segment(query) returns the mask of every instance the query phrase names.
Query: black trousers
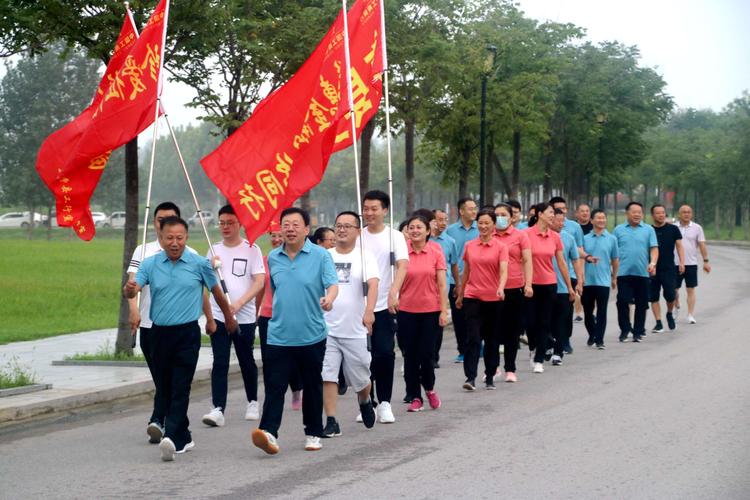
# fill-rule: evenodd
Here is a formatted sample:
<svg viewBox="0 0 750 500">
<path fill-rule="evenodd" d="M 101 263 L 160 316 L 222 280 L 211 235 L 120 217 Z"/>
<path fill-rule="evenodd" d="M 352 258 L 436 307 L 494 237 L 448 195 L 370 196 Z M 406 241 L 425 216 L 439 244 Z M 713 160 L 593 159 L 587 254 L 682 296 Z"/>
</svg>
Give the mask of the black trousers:
<svg viewBox="0 0 750 500">
<path fill-rule="evenodd" d="M 154 368 L 153 359 L 154 355 L 153 350 L 153 334 L 151 328 L 141 327 L 140 330 L 140 337 L 139 341 L 140 347 L 145 359 L 156 388 L 156 376 Z M 154 394 L 153 408 L 152 413 L 149 419 L 149 423 L 157 423 L 163 426 L 166 412 L 166 408 L 161 405 L 157 405 L 156 392 Z"/>
<path fill-rule="evenodd" d="M 552 335 L 554 339 L 554 354 L 563 357 L 565 345 L 566 347 L 572 334 L 573 318 L 573 304 L 569 299 L 569 294 L 556 293 L 553 306 Z"/>
<path fill-rule="evenodd" d="M 505 289 L 505 301 L 502 306 L 502 320 L 501 337 L 504 348 L 504 368 L 506 372 L 516 372 L 516 361 L 519 344 L 519 338 L 523 329 L 523 321 L 525 302 L 522 288 L 515 289 Z"/>
<path fill-rule="evenodd" d="M 635 337 L 645 334 L 645 327 L 646 313 L 649 307 L 648 299 L 649 285 L 649 278 L 637 276 L 621 276 L 617 278 L 617 300 L 618 322 L 622 336 L 632 332 Z M 632 326 L 630 320 L 629 307 L 632 301 L 635 303 L 634 320 Z"/>
<path fill-rule="evenodd" d="M 286 346 L 266 345 L 266 359 L 263 364 L 263 369 L 265 393 L 262 416 L 259 427 L 277 437 L 282 419 L 285 395 L 291 374 L 298 367 L 302 377 L 304 394 L 302 405 L 303 420 L 305 435 L 312 436 L 321 436 L 323 428 L 322 422 L 323 398 L 322 378 L 321 374 L 325 352 L 326 340 L 314 344 L 305 346 Z"/>
<path fill-rule="evenodd" d="M 264 316 L 259 316 L 257 322 L 260 340 L 261 356 L 262 362 L 264 366 L 266 365 L 265 355 L 267 343 L 267 338 L 268 324 L 271 318 Z M 292 370 L 290 374 L 289 385 L 292 391 L 296 392 L 302 390 L 302 381 L 299 369 L 298 368 Z"/>
<path fill-rule="evenodd" d="M 610 291 L 610 287 L 604 286 L 584 286 L 581 301 L 584 312 L 584 323 L 589 336 L 589 340 L 597 344 L 603 344 L 607 320 L 607 308 Z M 593 313 L 596 308 L 596 314 Z"/>
<path fill-rule="evenodd" d="M 466 379 L 473 380 L 477 377 L 480 348 L 481 341 L 484 341 L 484 355 L 485 373 L 487 380 L 491 380 L 494 376 L 499 365 L 499 353 L 501 314 L 503 302 L 499 301 L 484 301 L 472 298 L 463 298 L 463 309 L 466 322 L 466 331 L 467 335 L 463 366 Z"/>
<path fill-rule="evenodd" d="M 396 316 L 391 313 L 387 309 L 375 312 L 375 321 L 371 338 L 371 379 L 373 386 L 372 394 L 376 396 L 379 402 L 391 402 L 394 379 L 395 357 L 395 335 L 398 329 Z"/>
<path fill-rule="evenodd" d="M 187 415 L 191 386 L 197 363 L 200 347 L 200 328 L 197 321 L 179 325 L 169 326 L 153 325 L 152 330 L 154 370 L 156 374 L 156 405 L 166 409 L 164 435 L 173 441 L 177 450 L 181 449 L 192 440 Z"/>
<path fill-rule="evenodd" d="M 213 355 L 213 363 L 211 375 L 212 397 L 213 406 L 226 410 L 228 378 L 231 345 L 234 344 L 236 354 L 242 375 L 247 401 L 257 401 L 258 370 L 253 355 L 256 323 L 240 324 L 240 331 L 229 335 L 224 322 L 216 320 L 217 328 L 216 332 L 210 337 Z"/>
<path fill-rule="evenodd" d="M 535 352 L 534 358 L 534 362 L 543 363 L 545 359 L 545 353 L 551 332 L 552 312 L 557 293 L 556 294 L 557 284 L 543 285 L 532 284 L 533 297 L 528 300 L 527 330 L 529 345 L 529 349 Z"/>
<path fill-rule="evenodd" d="M 422 387 L 427 391 L 434 391 L 435 379 L 435 373 L 433 365 L 435 339 L 439 330 L 439 312 L 413 313 L 399 310 L 398 317 L 398 333 L 399 343 L 404 355 L 404 377 L 406 385 L 406 393 L 409 397 L 422 399 Z"/>
<path fill-rule="evenodd" d="M 461 355 L 465 355 L 466 337 L 466 326 L 464 313 L 462 309 L 457 309 L 455 303 L 454 291 L 456 285 L 451 285 L 449 288 L 449 300 L 451 311 L 451 315 L 457 346 L 458 353 Z"/>
</svg>

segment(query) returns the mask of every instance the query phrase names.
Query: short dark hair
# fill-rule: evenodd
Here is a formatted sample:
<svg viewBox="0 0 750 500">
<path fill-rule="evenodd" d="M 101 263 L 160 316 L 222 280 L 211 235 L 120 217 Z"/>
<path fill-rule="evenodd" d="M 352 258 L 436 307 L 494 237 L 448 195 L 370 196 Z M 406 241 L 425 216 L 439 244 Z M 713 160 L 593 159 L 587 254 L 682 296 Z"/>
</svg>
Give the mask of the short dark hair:
<svg viewBox="0 0 750 500">
<path fill-rule="evenodd" d="M 521 211 L 522 207 L 519 201 L 514 199 L 510 199 L 503 202 L 506 204 Z"/>
<path fill-rule="evenodd" d="M 403 229 L 407 226 L 408 222 L 409 221 L 405 220 L 399 223 L 398 230 L 399 232 L 403 232 Z"/>
<path fill-rule="evenodd" d="M 187 233 L 189 230 L 187 222 L 179 216 L 168 216 L 161 220 L 160 230 L 170 226 L 182 225 L 185 229 Z"/>
<path fill-rule="evenodd" d="M 287 216 L 295 214 L 299 214 L 301 216 L 306 227 L 310 225 L 310 217 L 309 213 L 305 210 L 301 208 L 292 206 L 283 210 L 279 218 L 280 222 Z"/>
<path fill-rule="evenodd" d="M 483 208 L 477 213 L 476 220 L 478 221 L 481 216 L 488 216 L 492 219 L 493 223 L 496 223 L 497 219 L 497 217 L 494 211 L 494 207 L 492 208 Z"/>
<path fill-rule="evenodd" d="M 218 212 L 218 216 L 220 216 L 224 214 L 236 215 L 236 213 L 234 209 L 230 204 L 227 204 L 220 208 Z"/>
<path fill-rule="evenodd" d="M 588 203 L 584 202 L 578 204 L 577 209 L 579 209 L 583 206 L 589 207 L 590 209 L 590 205 Z"/>
<path fill-rule="evenodd" d="M 666 208 L 663 204 L 659 203 L 655 203 L 657 204 L 652 205 L 650 209 L 650 213 L 653 215 L 655 209 L 660 207 L 664 209 L 666 213 Z"/>
<path fill-rule="evenodd" d="M 433 215 L 436 216 L 438 212 L 447 213 L 444 209 L 440 208 L 437 208 L 432 210 Z"/>
<path fill-rule="evenodd" d="M 469 197 L 463 197 L 458 200 L 457 205 L 458 210 L 461 210 L 466 203 L 470 201 L 475 201 L 473 198 Z"/>
<path fill-rule="evenodd" d="M 160 203 L 154 210 L 153 215 L 154 219 L 159 211 L 164 211 L 171 210 L 176 213 L 177 217 L 181 217 L 181 213 L 179 207 L 174 203 L 170 201 Z"/>
<path fill-rule="evenodd" d="M 427 234 L 426 241 L 429 241 L 430 235 L 430 223 L 423 215 L 415 213 L 408 218 L 405 222 L 405 226 L 410 225 L 412 221 L 418 220 L 424 224 L 427 229 Z"/>
<path fill-rule="evenodd" d="M 631 206 L 636 205 L 642 208 L 643 210 L 643 204 L 637 201 L 631 201 L 626 205 L 625 210 L 627 211 L 629 210 Z"/>
<path fill-rule="evenodd" d="M 347 215 L 352 216 L 356 219 L 357 225 L 357 227 L 361 227 L 361 223 L 360 216 L 356 212 L 347 210 L 348 211 L 343 211 L 336 215 L 335 221 L 336 221 L 342 216 Z"/>
<path fill-rule="evenodd" d="M 555 208 L 554 210 L 554 214 L 557 215 L 565 215 L 565 213 L 562 209 L 558 208 Z"/>
<path fill-rule="evenodd" d="M 363 203 L 367 200 L 377 200 L 381 202 L 383 209 L 389 209 L 390 205 L 390 198 L 388 194 L 380 190 L 371 190 L 364 194 L 363 199 Z"/>
<path fill-rule="evenodd" d="M 566 201 L 563 197 L 559 196 L 555 196 L 550 199 L 548 203 L 553 206 L 558 203 L 562 203 L 566 205 L 567 207 L 567 203 Z"/>
<path fill-rule="evenodd" d="M 318 227 L 313 234 L 311 239 L 313 243 L 318 244 L 323 240 L 324 240 L 327 232 L 334 232 L 332 228 L 326 227 Z"/>
<path fill-rule="evenodd" d="M 591 219 L 595 219 L 594 218 L 597 214 L 602 213 L 606 216 L 606 214 L 605 210 L 598 208 L 591 211 Z"/>
<path fill-rule="evenodd" d="M 505 202 L 503 202 L 496 204 L 494 207 L 495 211 L 498 208 L 505 208 L 508 212 L 512 214 L 512 206 L 509 204 Z"/>
<path fill-rule="evenodd" d="M 414 211 L 412 215 L 421 215 L 429 222 L 435 219 L 435 215 L 432 210 L 430 210 L 425 208 L 421 208 Z"/>
</svg>

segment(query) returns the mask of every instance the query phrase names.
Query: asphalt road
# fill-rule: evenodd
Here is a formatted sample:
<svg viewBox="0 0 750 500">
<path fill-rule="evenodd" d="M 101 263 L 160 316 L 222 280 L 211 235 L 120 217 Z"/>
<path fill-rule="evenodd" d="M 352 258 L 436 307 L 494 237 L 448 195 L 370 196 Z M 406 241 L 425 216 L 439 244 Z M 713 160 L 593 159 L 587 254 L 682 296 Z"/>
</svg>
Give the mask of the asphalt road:
<svg viewBox="0 0 750 500">
<path fill-rule="evenodd" d="M 523 353 L 518 384 L 498 384 L 498 391 L 461 392 L 461 366 L 448 362 L 452 344 L 445 346 L 436 388 L 443 400 L 442 409 L 407 415 L 404 404 L 395 404 L 397 423 L 367 430 L 354 422 L 357 407 L 351 392 L 339 402 L 343 436 L 325 441 L 321 452 L 305 452 L 300 412 L 286 411 L 281 431 L 279 456 L 266 456 L 250 444 L 253 423 L 242 420 L 242 390 L 232 389 L 226 428 L 210 429 L 200 425 L 200 417 L 210 406 L 207 392 L 194 394 L 190 410 L 196 449 L 171 463 L 161 463 L 157 447 L 146 443 L 145 426 L 149 408 L 143 400 L 0 435 L 0 498 L 140 498 L 144 497 L 215 498 L 498 498 L 695 498 L 750 499 L 750 366 L 745 349 L 750 307 L 750 251 L 729 247 L 712 247 L 713 274 L 700 276 L 698 325 L 686 325 L 684 311 L 674 333 L 650 334 L 642 344 L 617 343 L 614 306 L 611 302 L 607 351 L 588 350 L 583 325 L 575 325 L 573 344 L 576 350 L 561 367 L 547 366 L 544 375 L 531 375 Z M 403 396 L 403 381 L 398 380 L 395 395 Z"/>
</svg>

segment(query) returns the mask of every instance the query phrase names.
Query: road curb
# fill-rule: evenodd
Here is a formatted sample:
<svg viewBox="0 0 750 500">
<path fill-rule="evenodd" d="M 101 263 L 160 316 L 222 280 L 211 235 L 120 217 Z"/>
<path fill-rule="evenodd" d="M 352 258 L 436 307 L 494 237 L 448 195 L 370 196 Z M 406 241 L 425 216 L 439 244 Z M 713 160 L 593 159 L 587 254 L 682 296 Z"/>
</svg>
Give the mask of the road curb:
<svg viewBox="0 0 750 500">
<path fill-rule="evenodd" d="M 80 409 L 89 406 L 140 396 L 154 392 L 154 386 L 151 380 L 118 384 L 93 390 L 82 389 L 78 390 L 52 389 L 44 392 L 52 397 L 35 402 L 7 408 L 0 408 L 0 426 L 16 424 L 42 416 L 51 416 L 57 413 Z M 211 367 L 196 370 L 192 385 L 194 389 L 210 384 L 211 374 Z M 237 361 L 230 363 L 229 374 L 239 373 L 240 369 Z M 261 368 L 261 363 L 256 359 L 259 369 Z M 51 396 L 54 391 L 56 397 Z"/>
<path fill-rule="evenodd" d="M 716 240 L 707 240 L 707 245 L 712 246 L 731 246 L 743 248 L 750 248 L 750 242 L 746 241 L 738 241 Z"/>
</svg>

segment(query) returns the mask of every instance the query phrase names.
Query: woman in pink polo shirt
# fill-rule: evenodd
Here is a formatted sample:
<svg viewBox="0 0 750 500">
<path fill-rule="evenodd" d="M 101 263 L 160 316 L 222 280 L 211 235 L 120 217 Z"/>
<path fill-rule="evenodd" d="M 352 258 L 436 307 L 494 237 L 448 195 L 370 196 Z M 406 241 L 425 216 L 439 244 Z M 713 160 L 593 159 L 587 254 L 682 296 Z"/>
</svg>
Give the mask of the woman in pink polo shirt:
<svg viewBox="0 0 750 500">
<path fill-rule="evenodd" d="M 474 391 L 481 339 L 484 343 L 485 385 L 489 391 L 495 388 L 493 379 L 499 365 L 500 320 L 505 287 L 508 274 L 508 247 L 494 236 L 496 221 L 494 209 L 481 209 L 476 218 L 479 237 L 467 242 L 464 248 L 464 268 L 459 291 L 456 300 L 456 307 L 463 310 L 466 323 L 467 336 L 463 364 L 466 380 L 462 387 L 468 391 Z"/>
<path fill-rule="evenodd" d="M 516 369 L 516 360 L 519 343 L 519 339 L 523 329 L 524 297 L 529 298 L 533 296 L 532 281 L 532 257 L 529 239 L 526 233 L 517 229 L 511 224 L 512 216 L 512 206 L 502 203 L 495 206 L 495 213 L 497 217 L 496 225 L 495 238 L 504 243 L 508 249 L 508 278 L 505 285 L 505 295 L 502 318 L 502 342 L 504 346 L 504 356 L 505 382 L 517 382 Z"/>
<path fill-rule="evenodd" d="M 263 258 L 266 271 L 265 275 L 264 288 L 256 297 L 256 308 L 259 312 L 257 321 L 259 333 L 261 352 L 264 372 L 266 367 L 265 352 L 267 341 L 268 324 L 272 316 L 273 293 L 270 283 L 270 271 L 268 267 L 268 256 L 264 254 Z M 292 391 L 292 410 L 300 410 L 302 406 L 302 383 L 301 376 L 297 370 L 293 370 L 289 384 Z M 283 244 L 283 240 L 280 223 L 272 221 L 269 226 L 268 234 L 272 248 L 276 248 Z"/>
<path fill-rule="evenodd" d="M 444 327 L 447 321 L 448 303 L 445 256 L 439 245 L 428 244 L 429 234 L 429 223 L 422 215 L 413 215 L 406 221 L 409 238 L 407 242 L 409 261 L 406 278 L 400 290 L 398 318 L 398 341 L 404 356 L 404 376 L 406 384 L 406 393 L 413 399 L 407 411 L 415 412 L 423 410 L 422 388 L 424 388 L 431 408 L 438 409 L 442 403 L 434 390 L 435 380 L 434 363 L 434 348 L 440 327 Z"/>
<path fill-rule="evenodd" d="M 547 340 L 550 334 L 553 304 L 556 298 L 557 288 L 557 280 L 553 265 L 553 259 L 557 259 L 558 267 L 569 290 L 573 290 L 571 284 L 567 266 L 563 256 L 563 246 L 562 241 L 558 233 L 549 228 L 554 218 L 554 210 L 552 206 L 546 203 L 536 204 L 536 215 L 530 219 L 530 227 L 524 231 L 529 239 L 531 249 L 533 274 L 532 281 L 533 296 L 529 299 L 529 311 L 527 328 L 530 351 L 533 355 L 533 373 L 543 373 L 543 366 L 547 344 Z"/>
</svg>

